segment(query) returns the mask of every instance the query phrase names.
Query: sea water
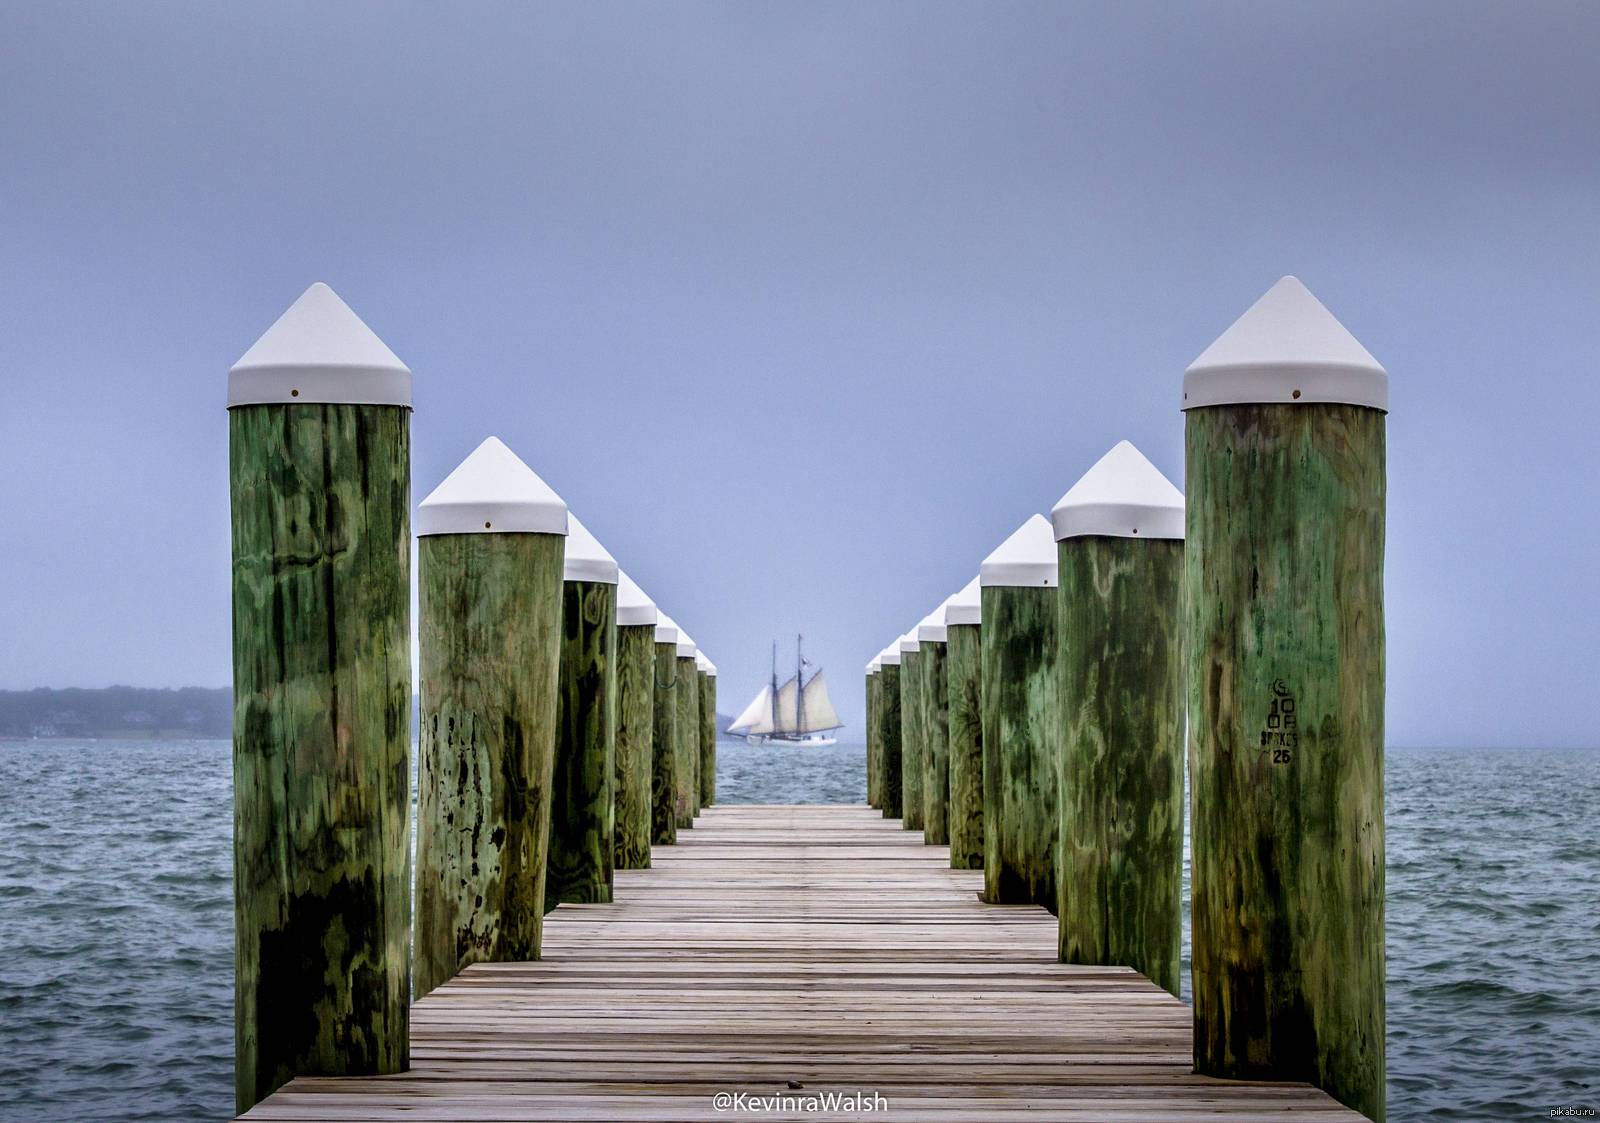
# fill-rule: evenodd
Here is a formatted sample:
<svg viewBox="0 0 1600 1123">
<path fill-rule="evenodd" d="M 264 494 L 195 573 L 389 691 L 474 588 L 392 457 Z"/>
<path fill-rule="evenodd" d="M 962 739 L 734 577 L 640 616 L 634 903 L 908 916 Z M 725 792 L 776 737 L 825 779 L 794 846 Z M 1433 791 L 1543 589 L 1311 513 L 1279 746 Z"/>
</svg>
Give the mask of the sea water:
<svg viewBox="0 0 1600 1123">
<path fill-rule="evenodd" d="M 0 1120 L 218 1120 L 232 1115 L 232 919 L 230 754 L 226 742 L 0 742 Z M 1548 1119 L 1552 1107 L 1600 1107 L 1600 851 L 1595 827 L 1600 799 L 1600 751 L 1389 750 L 1387 765 L 1388 901 L 1388 1035 L 1391 1120 Z M 858 746 L 795 749 L 722 743 L 718 750 L 718 802 L 858 802 L 864 799 L 863 750 Z"/>
</svg>

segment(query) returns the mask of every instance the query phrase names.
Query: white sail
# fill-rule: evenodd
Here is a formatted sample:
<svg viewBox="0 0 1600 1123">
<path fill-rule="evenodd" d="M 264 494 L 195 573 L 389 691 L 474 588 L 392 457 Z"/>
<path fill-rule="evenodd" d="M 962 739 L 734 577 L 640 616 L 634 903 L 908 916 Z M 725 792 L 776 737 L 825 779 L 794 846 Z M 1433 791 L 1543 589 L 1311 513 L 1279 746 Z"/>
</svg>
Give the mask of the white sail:
<svg viewBox="0 0 1600 1123">
<path fill-rule="evenodd" d="M 797 679 L 791 678 L 780 686 L 774 708 L 774 732 L 782 734 L 792 734 L 798 730 L 798 711 L 799 689 Z"/>
<path fill-rule="evenodd" d="M 811 680 L 805 684 L 803 695 L 803 707 L 804 725 L 800 732 L 806 733 L 830 730 L 842 727 L 842 723 L 830 699 L 823 673 L 819 670 Z"/>
<path fill-rule="evenodd" d="M 764 686 L 755 698 L 728 728 L 728 733 L 745 734 L 765 734 L 773 732 L 772 694 L 770 686 Z"/>
</svg>

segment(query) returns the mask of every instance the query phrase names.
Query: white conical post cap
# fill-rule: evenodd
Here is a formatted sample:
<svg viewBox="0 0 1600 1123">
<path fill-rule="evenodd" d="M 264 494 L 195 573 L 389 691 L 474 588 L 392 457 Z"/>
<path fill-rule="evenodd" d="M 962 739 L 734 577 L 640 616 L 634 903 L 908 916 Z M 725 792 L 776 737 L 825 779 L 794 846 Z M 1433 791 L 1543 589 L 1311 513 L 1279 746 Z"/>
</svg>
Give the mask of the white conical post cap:
<svg viewBox="0 0 1600 1123">
<path fill-rule="evenodd" d="M 655 634 L 655 643 L 660 644 L 670 644 L 674 645 L 678 642 L 679 630 L 674 620 L 665 613 L 658 610 Z"/>
<path fill-rule="evenodd" d="M 1058 581 L 1058 564 L 1051 522 L 1039 513 L 1032 516 L 985 559 L 980 566 L 980 584 L 984 587 L 1006 586 L 1056 587 Z"/>
<path fill-rule="evenodd" d="M 879 654 L 878 659 L 880 666 L 898 666 L 900 662 L 900 650 L 897 641 L 887 647 Z"/>
<path fill-rule="evenodd" d="M 920 651 L 920 642 L 917 636 L 917 629 L 915 625 L 911 630 L 901 636 L 897 644 L 902 655 L 909 653 L 916 653 Z"/>
<path fill-rule="evenodd" d="M 1052 523 L 1056 540 L 1086 536 L 1103 536 L 1183 539 L 1185 526 L 1184 495 L 1132 444 L 1125 440 L 1118 443 L 1084 474 L 1052 509 Z"/>
<path fill-rule="evenodd" d="M 919 622 L 915 632 L 919 642 L 940 643 L 947 643 L 947 636 L 944 617 L 945 609 L 948 601 L 942 603 Z"/>
<path fill-rule="evenodd" d="M 678 634 L 676 653 L 679 658 L 693 658 L 697 651 L 697 646 L 690 636 L 680 626 Z"/>
<path fill-rule="evenodd" d="M 866 674 L 870 675 L 878 673 L 880 669 L 880 659 L 876 656 L 866 664 Z"/>
<path fill-rule="evenodd" d="M 709 677 L 715 677 L 717 673 L 716 665 L 704 655 L 703 652 L 697 652 L 696 657 L 696 663 L 698 670 L 704 673 Z"/>
<path fill-rule="evenodd" d="M 619 571 L 616 561 L 576 516 L 569 513 L 564 569 L 564 581 L 617 584 Z"/>
<path fill-rule="evenodd" d="M 980 579 L 976 576 L 945 603 L 945 623 L 947 627 L 951 625 L 976 625 L 981 623 L 981 604 Z"/>
<path fill-rule="evenodd" d="M 1186 369 L 1183 409 L 1230 404 L 1267 403 L 1343 403 L 1388 410 L 1388 376 L 1383 367 L 1297 278 L 1285 275 L 1220 336 Z"/>
<path fill-rule="evenodd" d="M 357 404 L 411 406 L 411 372 L 371 329 L 323 282 L 313 283 L 231 367 L 228 380 L 228 408 L 260 404 Z"/>
<path fill-rule="evenodd" d="M 416 532 L 418 536 L 477 533 L 543 533 L 565 535 L 569 524 L 566 504 L 544 481 L 495 436 L 488 437 L 422 501 L 417 511 Z"/>
<path fill-rule="evenodd" d="M 617 626 L 654 626 L 657 622 L 657 606 L 627 574 L 619 569 L 618 576 Z"/>
</svg>

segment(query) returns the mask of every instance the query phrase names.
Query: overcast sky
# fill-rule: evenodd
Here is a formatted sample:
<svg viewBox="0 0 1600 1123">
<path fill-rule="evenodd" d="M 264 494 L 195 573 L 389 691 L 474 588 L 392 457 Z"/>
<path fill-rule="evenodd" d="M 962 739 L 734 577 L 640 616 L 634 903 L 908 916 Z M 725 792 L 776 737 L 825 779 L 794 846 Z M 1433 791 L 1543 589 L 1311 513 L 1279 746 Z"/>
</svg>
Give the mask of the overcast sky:
<svg viewBox="0 0 1600 1123">
<path fill-rule="evenodd" d="M 722 709 L 737 712 L 766 674 L 770 642 L 803 630 L 858 738 L 862 663 L 971 576 L 984 554 L 1124 437 L 1182 484 L 1182 369 L 1282 273 L 1297 273 L 1391 372 L 1388 620 L 1392 744 L 1599 744 L 1600 511 L 1600 8 L 1591 3 L 1221 4 L 838 4 L 420 5 L 2 3 L 0 31 L 0 686 L 227 684 L 230 670 L 225 371 L 311 280 L 330 283 L 415 372 L 413 499 L 420 499 L 489 432 L 519 451 L 721 667 Z"/>
</svg>

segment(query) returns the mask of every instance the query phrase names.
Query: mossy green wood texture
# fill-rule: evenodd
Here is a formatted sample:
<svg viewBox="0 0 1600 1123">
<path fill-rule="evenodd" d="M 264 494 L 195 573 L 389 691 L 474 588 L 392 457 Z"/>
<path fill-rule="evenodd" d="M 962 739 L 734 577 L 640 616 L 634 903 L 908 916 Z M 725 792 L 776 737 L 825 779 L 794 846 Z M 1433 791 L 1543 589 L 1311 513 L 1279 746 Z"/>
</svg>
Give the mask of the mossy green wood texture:
<svg viewBox="0 0 1600 1123">
<path fill-rule="evenodd" d="M 1308 1080 L 1371 1118 L 1382 1119 L 1385 1102 L 1385 855 L 1383 818 L 1385 417 L 1371 408 L 1335 404 L 1212 407 L 1186 414 L 1189 759 L 1193 808 L 1193 963 L 1196 1068 L 1214 1076 Z"/>
<path fill-rule="evenodd" d="M 981 702 L 981 641 L 979 625 L 953 625 L 948 627 L 945 662 L 948 729 L 949 789 L 947 816 L 952 869 L 982 869 L 984 854 L 984 801 Z"/>
<path fill-rule="evenodd" d="M 414 957 L 417 995 L 424 995 L 472 962 L 539 959 L 551 811 L 552 772 L 556 741 L 564 537 L 545 534 L 466 534 L 430 536 L 419 539 L 421 713 Z"/>
<path fill-rule="evenodd" d="M 883 664 L 880 670 L 879 743 L 879 787 L 883 816 L 890 819 L 899 818 L 902 813 L 902 789 L 901 766 L 902 744 L 900 689 L 901 667 L 897 664 Z"/>
<path fill-rule="evenodd" d="M 677 713 L 675 728 L 676 746 L 674 810 L 678 829 L 693 828 L 698 787 L 700 726 L 698 676 L 693 657 L 677 657 L 676 662 L 676 679 L 675 694 Z"/>
<path fill-rule="evenodd" d="M 716 776 L 716 678 L 700 671 L 698 675 L 700 696 L 701 732 L 699 772 L 699 798 L 698 805 L 701 809 L 715 803 Z"/>
<path fill-rule="evenodd" d="M 1183 544 L 1179 540 L 1073 537 L 1058 544 L 1059 569 L 1057 658 L 1064 733 L 1058 791 L 1059 872 L 1057 892 L 1061 960 L 1066 963 L 1131 966 L 1177 997 L 1179 993 L 1183 803 L 1184 706 L 1180 614 Z"/>
<path fill-rule="evenodd" d="M 552 788 L 552 810 L 545 897 L 547 913 L 561 903 L 610 903 L 613 891 L 616 692 L 616 585 L 602 582 L 564 581 L 557 736 Z"/>
<path fill-rule="evenodd" d="M 676 643 L 656 643 L 653 682 L 652 815 L 652 845 L 671 845 L 676 843 L 676 801 L 678 744 L 677 717 L 678 709 L 676 685 L 677 671 Z"/>
<path fill-rule="evenodd" d="M 998 808 L 996 869 L 990 870 L 986 853 L 986 890 L 992 891 L 991 903 L 1037 903 L 1054 912 L 1057 832 L 1056 790 L 1062 737 L 1056 668 L 1056 589 L 1041 587 L 991 586 L 982 588 L 982 659 L 983 737 L 986 754 L 992 744 L 996 755 Z"/>
<path fill-rule="evenodd" d="M 866 782 L 868 806 L 874 808 L 882 807 L 878 786 L 881 766 L 879 758 L 880 750 L 879 707 L 881 703 L 881 680 L 878 674 L 868 674 L 865 679 L 866 719 Z"/>
<path fill-rule="evenodd" d="M 647 869 L 651 862 L 652 751 L 654 728 L 653 700 L 655 675 L 654 625 L 628 625 L 617 628 L 617 697 L 614 762 L 614 864 L 617 869 Z"/>
<path fill-rule="evenodd" d="M 921 677 L 918 700 L 921 707 L 920 729 L 924 747 L 923 760 L 924 840 L 926 844 L 949 845 L 948 819 L 949 775 L 948 708 L 945 644 L 924 642 L 920 644 L 919 665 Z"/>
<path fill-rule="evenodd" d="M 409 411 L 399 406 L 256 405 L 230 411 L 234 715 L 236 1093 L 241 1113 L 296 1074 L 392 1074 L 408 1066 L 410 773 L 409 530 Z"/>
<path fill-rule="evenodd" d="M 901 816 L 904 829 L 922 830 L 924 809 L 922 790 L 922 778 L 925 748 L 921 726 L 923 717 L 920 696 L 922 682 L 920 652 L 902 652 L 899 677 L 901 748 Z"/>
</svg>

